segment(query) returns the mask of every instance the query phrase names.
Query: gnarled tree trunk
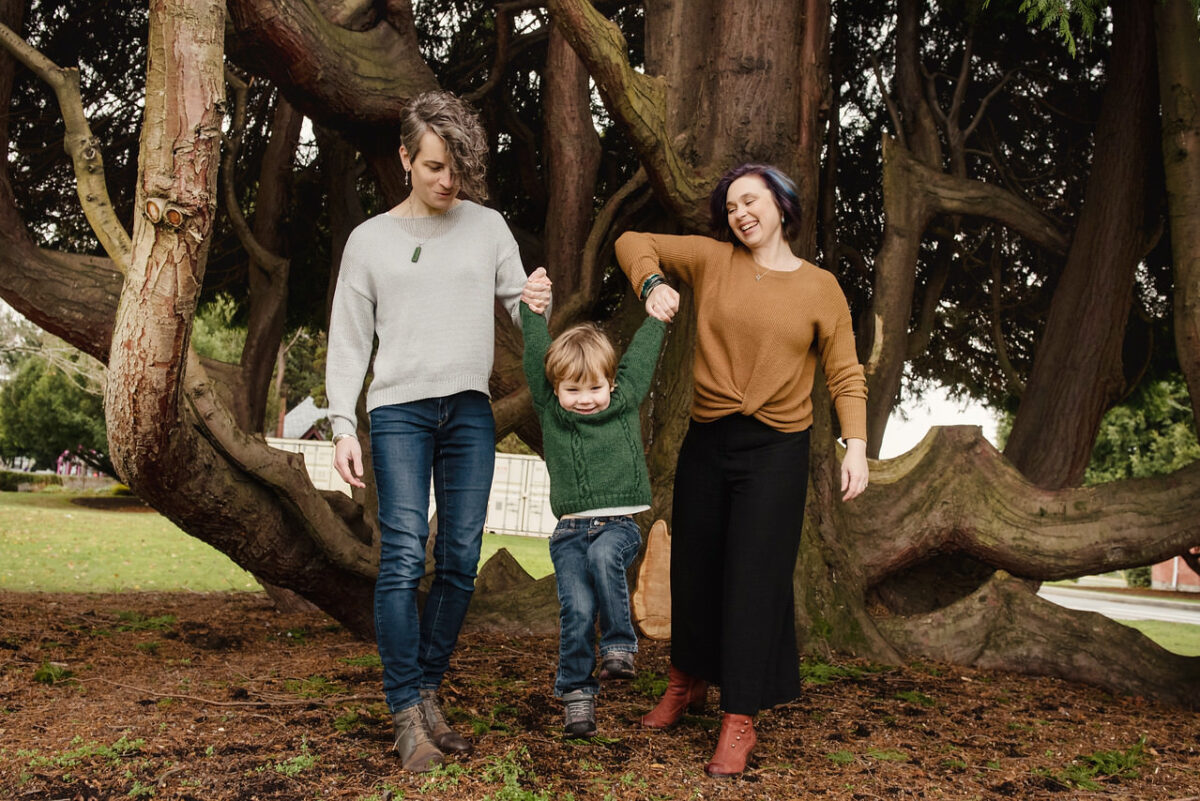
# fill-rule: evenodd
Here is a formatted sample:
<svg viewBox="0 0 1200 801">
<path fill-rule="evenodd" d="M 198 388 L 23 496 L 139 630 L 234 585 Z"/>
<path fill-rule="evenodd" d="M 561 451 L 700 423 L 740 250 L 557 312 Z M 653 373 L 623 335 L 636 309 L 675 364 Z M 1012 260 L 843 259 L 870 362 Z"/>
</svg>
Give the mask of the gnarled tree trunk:
<svg viewBox="0 0 1200 801">
<path fill-rule="evenodd" d="M 1127 384 L 1122 362 L 1122 345 L 1132 303 L 1135 270 L 1146 252 L 1146 176 L 1157 156 L 1155 53 L 1152 6 L 1135 0 L 1119 0 L 1113 4 L 1114 37 L 1108 81 L 1095 137 L 1095 150 L 1088 186 L 1066 265 L 1056 288 L 1046 325 L 1004 454 L 1034 483 L 1049 488 L 1072 486 L 1081 482 L 1103 414 L 1125 393 Z"/>
</svg>

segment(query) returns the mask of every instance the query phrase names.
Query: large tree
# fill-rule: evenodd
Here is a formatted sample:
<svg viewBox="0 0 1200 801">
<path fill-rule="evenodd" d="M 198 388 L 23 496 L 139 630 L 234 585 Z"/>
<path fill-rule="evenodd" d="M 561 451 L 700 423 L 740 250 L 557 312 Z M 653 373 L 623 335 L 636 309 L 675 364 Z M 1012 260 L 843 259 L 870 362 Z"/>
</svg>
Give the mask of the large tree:
<svg viewBox="0 0 1200 801">
<path fill-rule="evenodd" d="M 837 501 L 837 434 L 826 410 L 816 420 L 810 505 L 796 578 L 798 637 L 807 652 L 834 647 L 878 659 L 933 658 L 1058 675 L 1193 704 L 1200 668 L 1116 624 L 1039 601 L 1035 582 L 1150 563 L 1199 545 L 1197 471 L 1076 489 L 1103 411 L 1134 387 L 1149 360 L 1178 360 L 1190 380 L 1192 353 L 1176 353 L 1153 330 L 1170 324 L 1163 230 L 1173 239 L 1177 273 L 1196 261 L 1182 224 L 1195 219 L 1195 198 L 1173 181 L 1169 139 L 1157 136 L 1163 60 L 1191 75 L 1197 38 L 1175 42 L 1171 59 L 1156 50 L 1153 6 L 1121 0 L 1078 62 L 1002 4 L 933 9 L 918 0 L 741 4 L 647 0 L 640 6 L 569 0 L 487 7 L 465 0 L 352 4 L 321 0 L 153 3 L 149 6 L 144 114 L 135 176 L 110 192 L 77 72 L 62 68 L 13 33 L 2 38 L 21 64 L 55 90 L 82 209 L 103 250 L 55 235 L 33 206 L 27 147 L 9 147 L 10 117 L 0 129 L 0 142 L 17 155 L 0 168 L 0 295 L 34 321 L 108 363 L 107 410 L 112 459 L 124 480 L 157 509 L 269 582 L 290 588 L 368 637 L 375 538 L 372 489 L 352 500 L 314 490 L 295 457 L 269 449 L 259 437 L 269 375 L 293 306 L 322 322 L 342 242 L 355 220 L 400 198 L 395 119 L 413 93 L 443 85 L 476 102 L 493 137 L 492 191 L 531 264 L 546 264 L 559 292 L 555 326 L 589 317 L 624 339 L 642 313 L 612 265 L 611 242 L 626 227 L 703 231 L 706 194 L 724 168 L 743 160 L 773 161 L 796 177 L 807 214 L 796 251 L 837 271 L 859 317 L 875 448 L 909 371 L 917 382 L 933 377 L 1017 410 L 1009 462 L 971 430 L 941 430 L 904 457 L 875 465 L 872 490 L 849 506 Z M 686 424 L 692 327 L 686 306 L 670 334 L 645 420 L 656 516 L 669 517 L 674 455 Z M 250 346 L 237 366 L 201 361 L 188 346 L 193 313 L 203 292 L 232 287 L 245 294 Z M 538 442 L 521 376 L 518 332 L 499 318 L 493 394 L 499 429 Z M 553 626 L 553 594 L 546 583 L 516 590 L 494 569 L 476 599 L 473 615 L 522 615 L 526 625 Z M 299 114 L 314 121 L 316 159 L 296 158 Z M 0 98 L 8 107 L 17 63 L 0 54 Z M 22 31 L 23 2 L 0 0 L 7 28 Z M 55 23 L 35 6 L 31 43 Z M 15 96 L 34 97 L 26 72 Z"/>
</svg>

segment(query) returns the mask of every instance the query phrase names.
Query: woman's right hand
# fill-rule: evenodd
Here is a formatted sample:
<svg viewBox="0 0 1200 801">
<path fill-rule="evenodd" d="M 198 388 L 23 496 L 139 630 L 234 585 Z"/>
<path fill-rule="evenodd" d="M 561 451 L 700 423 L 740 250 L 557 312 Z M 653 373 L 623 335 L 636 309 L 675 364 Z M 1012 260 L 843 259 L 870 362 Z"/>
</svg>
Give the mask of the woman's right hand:
<svg viewBox="0 0 1200 801">
<path fill-rule="evenodd" d="M 550 303 L 552 290 L 552 283 L 543 267 L 539 267 L 527 277 L 527 281 L 523 289 L 521 300 L 525 302 L 535 314 L 543 314 Z"/>
<path fill-rule="evenodd" d="M 363 460 L 361 446 L 356 436 L 348 436 L 339 438 L 335 445 L 334 467 L 341 478 L 353 487 L 366 488 L 361 478 L 363 474 Z"/>
<path fill-rule="evenodd" d="M 647 314 L 663 322 L 671 322 L 679 307 L 680 299 L 679 293 L 673 288 L 666 284 L 660 284 L 651 290 L 645 302 L 645 307 Z"/>
</svg>

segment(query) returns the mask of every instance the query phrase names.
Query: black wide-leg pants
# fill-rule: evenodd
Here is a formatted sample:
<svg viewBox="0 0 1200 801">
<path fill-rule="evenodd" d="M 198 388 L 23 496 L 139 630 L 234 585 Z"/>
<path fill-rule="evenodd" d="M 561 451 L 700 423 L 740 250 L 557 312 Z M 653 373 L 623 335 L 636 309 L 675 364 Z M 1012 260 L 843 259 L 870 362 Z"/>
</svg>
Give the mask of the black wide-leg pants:
<svg viewBox="0 0 1200 801">
<path fill-rule="evenodd" d="M 798 655 L 795 636 L 793 577 L 803 523 L 809 461 L 809 431 L 782 433 L 748 416 L 732 415 L 707 424 L 692 421 L 678 457 L 674 498 L 671 555 L 672 665 L 721 687 L 721 707 L 724 712 L 749 715 L 795 698 L 800 694 Z"/>
</svg>

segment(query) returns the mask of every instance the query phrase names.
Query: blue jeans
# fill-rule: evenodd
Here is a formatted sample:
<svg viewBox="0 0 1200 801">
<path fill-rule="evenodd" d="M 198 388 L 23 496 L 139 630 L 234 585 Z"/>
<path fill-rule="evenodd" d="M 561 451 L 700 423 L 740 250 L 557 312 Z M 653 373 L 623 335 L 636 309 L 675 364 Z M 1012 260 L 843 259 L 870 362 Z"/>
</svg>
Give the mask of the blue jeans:
<svg viewBox="0 0 1200 801">
<path fill-rule="evenodd" d="M 494 423 L 488 398 L 482 393 L 470 391 L 442 397 L 380 407 L 370 411 L 372 454 L 378 493 L 381 542 L 379 573 L 375 589 L 375 625 L 386 699 L 392 713 L 418 704 L 420 689 L 438 688 L 446 670 L 473 592 L 494 466 Z M 418 620 L 417 588 L 425 573 L 425 551 L 429 533 L 429 489 L 432 475 L 439 525 L 434 546 L 435 576 L 423 610 Z"/>
<path fill-rule="evenodd" d="M 594 518 L 563 518 L 557 525 L 549 543 L 550 554 L 554 565 L 560 605 L 560 631 L 559 666 L 554 690 L 558 697 L 579 690 L 592 696 L 598 693 L 599 683 L 592 674 L 595 666 L 594 640 L 597 618 L 600 624 L 600 653 L 615 651 L 637 652 L 637 641 L 630 615 L 627 572 L 637 555 L 641 542 L 640 530 L 630 515 Z"/>
</svg>

